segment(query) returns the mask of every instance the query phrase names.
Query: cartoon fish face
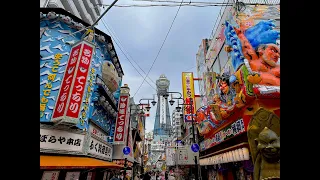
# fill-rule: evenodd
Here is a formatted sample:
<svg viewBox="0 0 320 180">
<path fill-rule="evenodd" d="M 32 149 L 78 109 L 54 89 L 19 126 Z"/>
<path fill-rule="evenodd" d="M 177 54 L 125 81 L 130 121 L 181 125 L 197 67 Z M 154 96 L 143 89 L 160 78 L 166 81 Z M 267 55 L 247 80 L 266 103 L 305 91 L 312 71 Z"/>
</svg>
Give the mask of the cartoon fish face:
<svg viewBox="0 0 320 180">
<path fill-rule="evenodd" d="M 56 13 L 54 12 L 50 12 L 47 14 L 47 18 L 51 20 L 52 20 L 58 17 Z"/>
<path fill-rule="evenodd" d="M 68 16 L 63 16 L 61 19 L 63 22 L 69 25 L 73 24 L 72 23 L 72 19 Z"/>
<path fill-rule="evenodd" d="M 104 43 L 105 41 L 105 37 L 101 35 L 99 35 L 97 39 L 99 40 L 97 41 Z"/>
</svg>

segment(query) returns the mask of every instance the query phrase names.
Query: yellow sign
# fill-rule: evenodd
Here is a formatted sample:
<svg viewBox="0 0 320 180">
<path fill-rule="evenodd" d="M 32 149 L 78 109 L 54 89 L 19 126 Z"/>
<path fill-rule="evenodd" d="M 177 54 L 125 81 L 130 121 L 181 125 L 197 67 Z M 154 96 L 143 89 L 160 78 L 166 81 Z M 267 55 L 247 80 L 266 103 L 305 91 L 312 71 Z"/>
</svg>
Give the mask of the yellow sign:
<svg viewBox="0 0 320 180">
<path fill-rule="evenodd" d="M 195 113 L 195 101 L 194 86 L 194 82 L 193 73 L 191 72 L 183 72 L 182 75 L 182 82 L 183 94 L 184 104 L 189 104 L 184 106 L 184 121 L 187 122 L 192 122 L 191 118 L 193 117 L 190 115 Z M 190 105 L 192 104 L 192 109 Z M 192 103 L 191 102 L 192 99 Z"/>
</svg>

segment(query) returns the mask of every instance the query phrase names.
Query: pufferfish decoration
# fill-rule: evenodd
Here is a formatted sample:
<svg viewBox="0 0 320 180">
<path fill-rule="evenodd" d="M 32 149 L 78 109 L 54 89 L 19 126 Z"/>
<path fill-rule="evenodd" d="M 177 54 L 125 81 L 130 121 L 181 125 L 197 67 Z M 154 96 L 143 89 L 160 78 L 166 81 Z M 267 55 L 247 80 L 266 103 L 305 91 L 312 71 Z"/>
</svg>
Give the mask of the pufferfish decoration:
<svg viewBox="0 0 320 180">
<path fill-rule="evenodd" d="M 50 20 L 53 20 L 57 18 L 59 16 L 54 12 L 49 12 L 46 17 Z"/>
</svg>

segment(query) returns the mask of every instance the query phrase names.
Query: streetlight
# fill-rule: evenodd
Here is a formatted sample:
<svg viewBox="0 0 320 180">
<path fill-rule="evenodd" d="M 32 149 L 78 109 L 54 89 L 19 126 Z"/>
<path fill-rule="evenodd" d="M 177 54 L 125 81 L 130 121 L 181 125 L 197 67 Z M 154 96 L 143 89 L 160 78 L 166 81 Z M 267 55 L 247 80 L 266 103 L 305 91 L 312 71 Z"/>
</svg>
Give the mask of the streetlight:
<svg viewBox="0 0 320 180">
<path fill-rule="evenodd" d="M 142 108 L 140 110 L 140 116 L 143 116 L 144 115 L 143 106 L 143 105 L 147 105 L 146 110 L 149 112 L 151 108 L 149 102 L 150 100 L 152 100 L 151 103 L 154 107 L 155 106 L 157 102 L 155 100 L 154 95 L 152 99 L 148 98 L 144 98 L 139 100 L 139 105 L 142 105 Z M 142 175 L 144 172 L 144 168 L 143 166 L 144 162 L 145 146 L 144 141 L 143 143 L 142 155 L 141 166 L 142 167 L 141 171 Z M 147 100 L 148 102 L 147 104 L 142 104 L 141 101 L 143 100 Z M 145 130 L 145 118 L 143 118 L 144 120 L 143 125 Z"/>
<path fill-rule="evenodd" d="M 151 102 L 154 107 L 156 103 L 157 103 L 154 98 L 154 96 L 151 100 L 151 98 L 144 98 L 139 100 L 139 103 L 140 105 L 142 100 L 147 100 L 148 101 L 147 105 L 146 110 L 149 112 L 151 108 L 150 105 L 149 101 L 152 100 Z"/>
<path fill-rule="evenodd" d="M 193 141 L 194 145 L 196 143 L 195 138 L 194 127 L 194 123 L 193 106 L 193 98 L 190 98 L 190 104 L 184 104 L 186 103 L 180 104 L 179 103 L 179 99 L 182 99 L 182 94 L 179 92 L 166 92 L 168 93 L 162 96 L 166 98 L 170 95 L 168 94 L 171 93 L 171 100 L 169 101 L 172 106 L 174 104 L 174 100 L 172 99 L 178 99 L 178 106 L 176 108 L 177 112 L 180 112 L 181 108 L 179 105 L 188 105 L 190 106 L 190 110 L 192 123 L 192 129 Z M 199 177 L 198 173 L 198 169 L 197 156 L 195 156 L 195 168 L 196 172 L 195 175 L 195 179 L 199 180 L 198 175 Z M 173 98 L 172 95 L 173 94 L 175 93 L 180 95 L 180 97 L 178 98 Z"/>
</svg>

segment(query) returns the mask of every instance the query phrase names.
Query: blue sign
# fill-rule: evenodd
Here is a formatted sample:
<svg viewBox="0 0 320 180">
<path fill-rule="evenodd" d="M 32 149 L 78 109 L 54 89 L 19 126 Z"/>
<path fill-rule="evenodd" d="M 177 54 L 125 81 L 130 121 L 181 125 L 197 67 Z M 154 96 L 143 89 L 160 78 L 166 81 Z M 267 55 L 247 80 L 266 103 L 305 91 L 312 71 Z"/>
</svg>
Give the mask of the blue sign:
<svg viewBox="0 0 320 180">
<path fill-rule="evenodd" d="M 200 148 L 198 144 L 195 143 L 191 145 L 191 150 L 194 152 L 198 152 Z"/>
<path fill-rule="evenodd" d="M 126 155 L 130 154 L 130 150 L 131 152 L 130 147 L 127 146 L 123 148 L 123 154 Z"/>
</svg>

